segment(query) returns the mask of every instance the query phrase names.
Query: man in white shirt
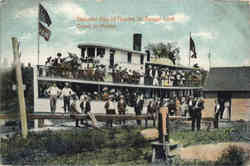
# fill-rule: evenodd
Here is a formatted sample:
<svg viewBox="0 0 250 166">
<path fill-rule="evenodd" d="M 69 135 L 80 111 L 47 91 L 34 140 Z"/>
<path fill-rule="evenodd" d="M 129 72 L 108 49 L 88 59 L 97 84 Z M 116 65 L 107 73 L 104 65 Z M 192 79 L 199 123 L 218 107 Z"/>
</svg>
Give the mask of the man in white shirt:
<svg viewBox="0 0 250 166">
<path fill-rule="evenodd" d="M 71 95 L 75 94 L 74 93 L 70 87 L 69 88 L 69 83 L 66 83 L 64 88 L 62 90 L 62 94 L 61 94 L 63 98 L 64 104 L 64 113 L 70 112 L 70 99 Z"/>
<path fill-rule="evenodd" d="M 52 83 L 54 84 L 46 90 L 48 91 L 46 91 L 50 97 L 50 108 L 52 113 L 55 113 L 56 109 L 56 107 L 57 97 L 60 96 L 61 91 L 56 85 L 56 83 Z"/>
<path fill-rule="evenodd" d="M 57 65 L 58 65 L 62 64 L 63 60 L 63 58 L 61 58 L 62 54 L 61 53 L 57 53 L 57 56 L 56 61 Z"/>
</svg>

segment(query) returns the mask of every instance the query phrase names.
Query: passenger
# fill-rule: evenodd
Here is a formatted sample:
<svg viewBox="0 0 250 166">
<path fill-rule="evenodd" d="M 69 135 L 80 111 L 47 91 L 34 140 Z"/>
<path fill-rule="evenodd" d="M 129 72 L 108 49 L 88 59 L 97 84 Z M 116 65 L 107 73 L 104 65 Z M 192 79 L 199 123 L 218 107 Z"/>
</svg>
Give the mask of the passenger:
<svg viewBox="0 0 250 166">
<path fill-rule="evenodd" d="M 142 66 L 140 69 L 140 74 L 139 72 L 140 78 L 140 84 L 143 85 L 144 85 L 144 78 L 145 74 Z"/>
<path fill-rule="evenodd" d="M 127 107 L 125 100 L 124 101 L 124 96 L 121 96 L 119 101 L 118 102 L 117 107 L 119 115 L 125 115 L 126 109 L 126 105 Z M 123 125 L 127 124 L 126 123 L 125 119 L 124 121 L 123 119 Z M 121 124 L 121 119 L 120 121 L 120 126 Z"/>
<path fill-rule="evenodd" d="M 113 96 L 110 96 L 108 100 L 105 104 L 104 107 L 106 111 L 106 114 L 116 114 L 115 105 Z M 108 127 L 112 127 L 113 121 L 114 120 L 107 120 L 106 126 Z"/>
<path fill-rule="evenodd" d="M 136 115 L 141 115 L 143 108 L 144 101 L 143 100 L 143 95 L 139 96 L 137 96 L 136 102 L 134 106 L 134 110 Z M 140 126 L 141 126 L 141 120 L 137 120 L 137 125 Z"/>
<path fill-rule="evenodd" d="M 88 99 L 88 96 L 86 95 L 81 95 L 80 102 L 81 113 L 88 114 L 90 111 L 91 113 L 91 107 L 90 103 Z M 88 120 L 87 119 L 86 124 L 88 124 Z M 83 120 L 81 122 L 83 125 Z"/>
<path fill-rule="evenodd" d="M 81 113 L 77 110 L 77 106 L 76 106 L 78 98 L 77 95 L 73 95 L 72 99 L 73 97 L 73 101 L 71 105 L 70 106 L 70 113 L 73 114 L 79 114 Z M 79 121 L 77 118 L 75 121 L 75 127 L 81 127 L 79 125 Z"/>
<path fill-rule="evenodd" d="M 153 126 L 155 126 L 155 113 L 156 111 L 155 110 L 156 108 L 153 101 L 150 101 L 147 107 L 147 113 L 145 114 L 149 115 L 148 120 L 147 118 L 146 121 L 146 125 L 149 118 L 150 119 L 154 120 L 153 121 Z"/>
<path fill-rule="evenodd" d="M 50 108 L 52 113 L 55 113 L 56 109 L 57 98 L 60 96 L 61 92 L 61 91 L 56 85 L 56 83 L 52 83 L 54 84 L 46 90 L 47 93 L 50 97 Z"/>
<path fill-rule="evenodd" d="M 204 102 L 201 98 L 200 96 L 199 98 L 195 100 L 195 105 L 192 115 L 192 131 L 196 130 L 195 129 L 195 123 L 196 125 L 197 131 L 201 130 L 200 129 L 201 120 L 202 116 L 202 111 L 204 108 Z"/>
<path fill-rule="evenodd" d="M 62 93 L 61 96 L 63 97 L 64 109 L 64 113 L 66 113 L 70 111 L 69 108 L 70 110 L 70 98 L 74 93 L 70 87 L 69 88 L 69 83 L 65 83 L 65 87 L 62 89 Z"/>
<path fill-rule="evenodd" d="M 181 115 L 184 117 L 188 116 L 187 115 L 188 109 L 188 105 L 185 99 L 186 98 L 182 98 L 180 110 L 181 110 Z"/>
</svg>

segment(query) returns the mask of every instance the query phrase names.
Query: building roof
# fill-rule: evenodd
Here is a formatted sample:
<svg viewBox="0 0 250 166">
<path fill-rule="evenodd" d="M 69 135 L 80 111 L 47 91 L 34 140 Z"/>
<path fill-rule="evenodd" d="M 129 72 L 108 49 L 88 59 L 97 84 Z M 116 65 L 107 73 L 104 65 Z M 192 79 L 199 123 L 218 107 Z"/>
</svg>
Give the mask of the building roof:
<svg viewBox="0 0 250 166">
<path fill-rule="evenodd" d="M 250 66 L 246 66 L 242 67 L 219 67 L 211 68 L 208 74 L 208 76 L 205 83 L 204 90 L 207 91 L 250 91 Z"/>
<path fill-rule="evenodd" d="M 122 51 L 129 52 L 133 53 L 146 55 L 146 53 L 144 52 L 132 50 L 129 49 L 116 47 L 109 45 L 98 43 L 80 43 L 82 44 L 78 44 L 78 48 L 89 47 L 95 47 L 104 48 L 108 48 Z"/>
</svg>

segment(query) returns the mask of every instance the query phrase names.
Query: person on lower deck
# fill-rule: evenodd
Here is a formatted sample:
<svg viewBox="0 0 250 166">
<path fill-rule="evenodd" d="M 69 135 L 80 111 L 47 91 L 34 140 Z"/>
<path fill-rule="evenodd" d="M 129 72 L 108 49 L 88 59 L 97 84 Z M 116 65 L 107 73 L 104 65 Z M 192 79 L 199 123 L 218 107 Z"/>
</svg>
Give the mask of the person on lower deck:
<svg viewBox="0 0 250 166">
<path fill-rule="evenodd" d="M 121 96 L 119 101 L 118 102 L 117 107 L 119 115 L 125 115 L 126 109 L 126 105 L 127 107 L 125 100 L 124 101 L 124 96 Z M 126 123 L 125 119 L 124 121 L 123 119 L 123 125 L 127 124 Z M 121 125 L 121 121 L 120 119 L 120 123 Z"/>
<path fill-rule="evenodd" d="M 70 113 L 73 114 L 80 114 L 80 112 L 81 111 L 77 110 L 77 102 L 78 98 L 77 95 L 73 95 L 72 98 L 73 100 L 70 106 Z M 77 118 L 75 121 L 75 127 L 79 127 L 79 121 Z"/>
<path fill-rule="evenodd" d="M 149 103 L 147 107 L 147 115 L 149 115 L 148 119 L 149 118 L 153 120 L 153 126 L 155 126 L 155 119 L 156 121 L 155 116 L 155 105 L 153 101 L 149 101 Z M 148 121 L 148 120 L 147 118 L 146 121 L 146 125 Z"/>
<path fill-rule="evenodd" d="M 109 98 L 107 102 L 105 103 L 104 107 L 106 111 L 106 114 L 116 114 L 115 105 L 114 101 L 114 97 L 113 96 L 109 96 Z M 113 121 L 114 120 L 107 120 L 106 125 L 108 127 L 112 127 Z"/>
<path fill-rule="evenodd" d="M 70 87 L 69 88 L 69 83 L 65 83 L 65 87 L 62 89 L 62 93 L 61 96 L 63 97 L 64 109 L 64 113 L 65 113 L 69 112 L 70 106 L 70 99 L 71 95 L 75 94 L 74 93 Z"/>
<path fill-rule="evenodd" d="M 81 113 L 87 114 L 91 111 L 91 107 L 90 103 L 88 99 L 88 96 L 86 95 L 81 95 L 80 101 L 81 99 L 80 103 Z M 83 124 L 83 120 L 81 120 L 82 125 Z M 86 122 L 88 125 L 88 120 Z"/>
<path fill-rule="evenodd" d="M 46 93 L 47 91 L 47 93 L 50 97 L 50 108 L 52 113 L 55 113 L 56 109 L 57 98 L 60 96 L 61 92 L 61 91 L 56 85 L 56 83 L 53 83 L 53 85 L 47 89 Z"/>
<path fill-rule="evenodd" d="M 143 95 L 139 96 L 138 95 L 136 101 L 134 105 L 134 110 L 136 115 L 141 115 L 143 108 L 144 101 L 143 100 Z M 141 120 L 137 120 L 137 125 L 140 126 L 141 126 Z"/>
</svg>

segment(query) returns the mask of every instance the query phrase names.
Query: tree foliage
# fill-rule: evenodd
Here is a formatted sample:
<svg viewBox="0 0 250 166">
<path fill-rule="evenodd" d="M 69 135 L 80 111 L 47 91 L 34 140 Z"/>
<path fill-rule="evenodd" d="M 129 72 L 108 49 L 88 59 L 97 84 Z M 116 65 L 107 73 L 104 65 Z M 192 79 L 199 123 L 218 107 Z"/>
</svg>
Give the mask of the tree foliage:
<svg viewBox="0 0 250 166">
<path fill-rule="evenodd" d="M 7 107 L 13 106 L 13 108 L 17 108 L 17 97 L 16 93 L 12 90 L 12 85 L 15 84 L 16 81 L 15 72 L 14 68 L 6 69 L 5 67 L 0 73 L 0 102 L 1 106 L 0 111 L 5 111 L 10 109 Z"/>
<path fill-rule="evenodd" d="M 168 42 L 166 44 L 162 42 L 158 43 L 152 43 L 148 44 L 145 48 L 148 50 L 149 50 L 153 53 L 156 58 L 166 58 L 170 59 L 173 63 L 174 64 L 176 63 L 174 62 L 180 58 L 179 54 L 180 52 L 180 48 L 176 46 L 178 45 L 176 43 L 172 43 Z"/>
</svg>

